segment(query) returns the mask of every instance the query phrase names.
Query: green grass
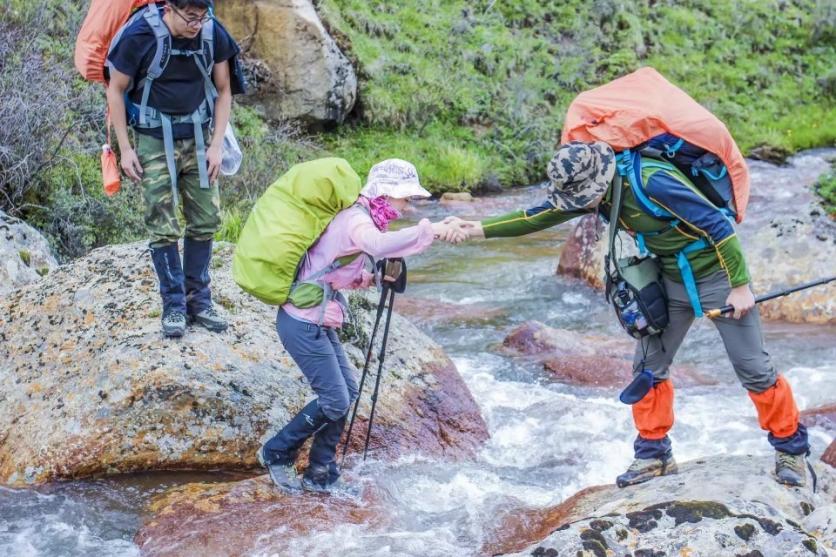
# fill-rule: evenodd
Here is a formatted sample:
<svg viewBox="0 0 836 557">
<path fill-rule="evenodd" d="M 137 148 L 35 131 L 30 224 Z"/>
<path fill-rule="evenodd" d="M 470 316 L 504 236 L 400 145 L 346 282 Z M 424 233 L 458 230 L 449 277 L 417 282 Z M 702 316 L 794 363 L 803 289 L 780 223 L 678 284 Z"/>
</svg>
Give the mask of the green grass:
<svg viewBox="0 0 836 557">
<path fill-rule="evenodd" d="M 763 145 L 785 152 L 836 143 L 836 112 L 833 101 L 836 66 L 836 7 L 822 0 L 732 0 L 664 2 L 597 0 L 520 0 L 513 2 L 446 0 L 407 0 L 397 3 L 367 2 L 363 0 L 321 0 L 319 10 L 358 67 L 361 87 L 356 121 L 323 139 L 329 152 L 347 157 L 361 173 L 379 159 L 394 156 L 414 161 L 431 191 L 470 190 L 495 179 L 506 185 L 529 183 L 544 178 L 545 165 L 558 139 L 567 106 L 579 92 L 645 65 L 653 66 L 725 121 L 744 153 Z"/>
</svg>

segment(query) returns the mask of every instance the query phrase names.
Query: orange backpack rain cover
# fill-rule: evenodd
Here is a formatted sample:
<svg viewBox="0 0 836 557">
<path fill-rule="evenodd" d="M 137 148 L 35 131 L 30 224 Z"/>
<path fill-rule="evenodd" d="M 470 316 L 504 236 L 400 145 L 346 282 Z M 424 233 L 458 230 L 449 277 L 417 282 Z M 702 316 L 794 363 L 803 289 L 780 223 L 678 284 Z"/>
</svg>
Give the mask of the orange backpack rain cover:
<svg viewBox="0 0 836 557">
<path fill-rule="evenodd" d="M 726 127 L 722 122 L 683 91 L 669 82 L 653 68 L 645 67 L 594 89 L 582 93 L 574 99 L 568 110 L 561 139 L 562 143 L 573 141 L 604 141 L 618 151 L 634 147 L 659 134 L 668 133 L 675 135 L 718 156 L 727 167 L 732 183 L 737 222 L 743 221 L 749 198 L 749 172 L 744 158 Z"/>
<path fill-rule="evenodd" d="M 90 8 L 77 37 L 74 60 L 76 68 L 87 81 L 105 83 L 104 68 L 107 54 L 112 39 L 122 25 L 126 22 L 133 11 L 149 3 L 154 0 L 92 0 Z"/>
</svg>

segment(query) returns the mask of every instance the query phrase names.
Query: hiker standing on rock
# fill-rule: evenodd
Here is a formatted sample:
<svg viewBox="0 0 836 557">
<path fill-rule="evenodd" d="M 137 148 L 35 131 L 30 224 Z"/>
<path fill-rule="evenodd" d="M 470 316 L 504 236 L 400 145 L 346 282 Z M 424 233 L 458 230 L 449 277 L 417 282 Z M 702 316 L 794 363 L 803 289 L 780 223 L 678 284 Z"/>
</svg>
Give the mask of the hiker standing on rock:
<svg viewBox="0 0 836 557">
<path fill-rule="evenodd" d="M 283 345 L 293 358 L 317 395 L 284 428 L 261 447 L 257 458 L 267 468 L 274 483 L 284 490 L 302 489 L 326 492 L 334 489 L 340 475 L 336 460 L 336 450 L 345 425 L 348 410 L 359 393 L 355 371 L 346 356 L 336 333 L 347 319 L 348 305 L 340 290 L 367 288 L 374 284 L 376 276 L 365 269 L 367 257 L 375 259 L 404 257 L 424 252 L 437 238 L 457 244 L 467 235 L 457 227 L 422 219 L 417 225 L 387 233 L 388 223 L 399 218 L 411 199 L 430 197 L 430 193 L 420 185 L 416 168 L 406 161 L 391 159 L 377 164 L 372 168 L 355 204 L 337 214 L 304 258 L 295 282 L 298 287 L 313 283 L 319 284 L 320 302 L 304 309 L 294 305 L 294 290 L 278 312 L 276 327 Z M 294 465 L 300 448 L 311 435 L 313 440 L 309 456 L 309 465 L 300 483 Z M 384 277 L 393 282 L 399 277 Z"/>
<path fill-rule="evenodd" d="M 187 320 L 217 332 L 227 329 L 227 321 L 215 311 L 211 300 L 209 271 L 213 236 L 221 223 L 218 181 L 224 136 L 230 118 L 232 94 L 230 62 L 239 52 L 238 45 L 211 13 L 211 0 L 170 0 L 160 5 L 151 3 L 135 16 L 113 42 L 108 57 L 110 80 L 107 91 L 108 105 L 120 147 L 122 169 L 129 178 L 142 184 L 145 203 L 145 222 L 149 232 L 151 256 L 159 281 L 163 306 L 162 329 L 165 337 L 181 337 L 185 332 Z M 180 203 L 185 224 L 182 263 L 177 244 L 184 231 L 178 216 Z M 128 133 L 129 124 L 135 131 L 136 147 L 131 144 Z"/>
<path fill-rule="evenodd" d="M 447 220 L 458 223 L 474 239 L 520 236 L 548 228 L 585 214 L 610 215 L 615 187 L 621 187 L 622 207 L 617 225 L 634 236 L 644 235 L 645 249 L 660 259 L 666 293 L 669 322 L 660 335 L 643 337 L 638 343 L 635 355 L 635 374 L 647 369 L 652 370 L 653 386 L 631 409 L 638 434 L 634 443 L 635 459 L 626 472 L 616 479 L 620 488 L 678 471 L 668 434 L 674 422 L 673 404 L 674 390 L 669 375 L 669 366 L 695 318 L 694 295 L 705 308 L 735 307 L 733 316 L 714 319 L 735 372 L 755 405 L 761 427 L 769 432 L 768 439 L 776 452 L 776 476 L 778 482 L 799 487 L 806 482 L 805 457 L 809 451 L 806 427 L 801 423 L 789 382 L 777 373 L 764 349 L 761 325 L 742 248 L 730 219 L 696 190 L 690 179 L 671 165 L 655 161 L 641 168 L 645 193 L 651 201 L 666 208 L 678 218 L 671 220 L 659 218 L 648 213 L 635 195 L 627 177 L 613 181 L 616 170 L 616 154 L 606 142 L 571 142 L 561 146 L 548 166 L 549 198 L 539 206 L 477 221 Z M 688 266 L 693 273 L 692 290 L 682 274 L 678 254 L 697 239 L 705 239 L 704 247 L 687 252 Z"/>
</svg>

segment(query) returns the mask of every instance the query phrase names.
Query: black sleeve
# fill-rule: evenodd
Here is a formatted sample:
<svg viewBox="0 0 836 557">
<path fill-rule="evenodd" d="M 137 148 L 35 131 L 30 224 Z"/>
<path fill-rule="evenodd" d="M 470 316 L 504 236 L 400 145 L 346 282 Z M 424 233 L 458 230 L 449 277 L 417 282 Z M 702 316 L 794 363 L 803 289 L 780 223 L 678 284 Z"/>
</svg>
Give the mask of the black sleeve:
<svg viewBox="0 0 836 557">
<path fill-rule="evenodd" d="M 214 41 L 214 63 L 220 63 L 229 60 L 240 53 L 240 48 L 236 42 L 219 21 L 215 20 Z"/>
<path fill-rule="evenodd" d="M 116 70 L 134 79 L 138 78 L 148 64 L 145 60 L 150 50 L 156 46 L 156 40 L 148 27 L 147 33 L 143 28 L 144 21 L 140 20 L 125 30 L 120 39 L 108 56 L 108 60 Z"/>
</svg>

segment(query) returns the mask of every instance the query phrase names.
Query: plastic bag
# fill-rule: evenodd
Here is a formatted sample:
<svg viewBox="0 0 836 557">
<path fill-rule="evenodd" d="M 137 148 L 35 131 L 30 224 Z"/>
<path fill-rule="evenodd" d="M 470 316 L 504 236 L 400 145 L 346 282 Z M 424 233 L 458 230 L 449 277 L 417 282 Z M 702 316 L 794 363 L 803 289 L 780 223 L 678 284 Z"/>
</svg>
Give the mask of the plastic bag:
<svg viewBox="0 0 836 557">
<path fill-rule="evenodd" d="M 225 131 L 222 152 L 221 173 L 226 176 L 231 176 L 236 174 L 240 168 L 243 156 L 239 145 L 233 131 L 231 124 L 228 124 Z"/>
<path fill-rule="evenodd" d="M 103 184 L 104 192 L 107 196 L 112 197 L 120 190 L 121 184 L 121 177 L 116 156 L 109 144 L 102 145 L 102 153 L 101 157 Z"/>
</svg>

